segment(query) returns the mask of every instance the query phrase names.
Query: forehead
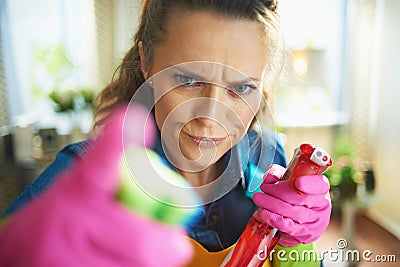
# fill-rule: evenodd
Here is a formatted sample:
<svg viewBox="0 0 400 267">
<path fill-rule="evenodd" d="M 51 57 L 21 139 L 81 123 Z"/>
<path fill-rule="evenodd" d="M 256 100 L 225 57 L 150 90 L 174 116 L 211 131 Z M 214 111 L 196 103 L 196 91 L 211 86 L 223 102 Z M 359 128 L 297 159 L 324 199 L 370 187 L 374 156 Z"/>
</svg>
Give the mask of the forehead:
<svg viewBox="0 0 400 267">
<path fill-rule="evenodd" d="M 153 63 L 153 67 L 159 71 L 160 70 L 170 66 L 186 62 L 197 61 L 207 61 L 227 65 L 234 68 L 251 77 L 259 77 L 267 63 L 268 43 L 266 43 L 264 36 L 264 31 L 260 23 L 247 20 L 236 19 L 232 19 L 206 12 L 189 12 L 191 13 L 178 14 L 171 17 L 168 23 L 164 42 L 154 50 Z"/>
</svg>

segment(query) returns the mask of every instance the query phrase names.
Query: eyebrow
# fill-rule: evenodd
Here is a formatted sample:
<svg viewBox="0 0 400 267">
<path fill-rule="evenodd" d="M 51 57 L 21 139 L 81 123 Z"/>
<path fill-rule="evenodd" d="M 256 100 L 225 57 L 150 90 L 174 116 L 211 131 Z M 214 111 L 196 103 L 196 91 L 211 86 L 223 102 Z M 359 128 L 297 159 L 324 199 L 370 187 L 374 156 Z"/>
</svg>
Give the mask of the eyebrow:
<svg viewBox="0 0 400 267">
<path fill-rule="evenodd" d="M 185 74 L 190 75 L 190 77 L 194 78 L 199 81 L 207 81 L 209 80 L 205 78 L 186 69 L 183 69 L 177 66 L 172 66 L 172 67 Z M 251 82 L 255 83 L 260 82 L 260 78 L 256 78 L 248 77 L 249 78 L 239 81 L 234 81 L 234 84 L 242 84 L 246 83 Z M 242 74 L 243 76 L 247 77 L 246 75 Z"/>
<path fill-rule="evenodd" d="M 203 77 L 188 70 L 180 68 L 181 67 L 175 66 L 171 66 L 181 72 L 191 76 L 193 78 L 194 78 L 199 81 L 207 81 L 207 79 Z"/>
</svg>

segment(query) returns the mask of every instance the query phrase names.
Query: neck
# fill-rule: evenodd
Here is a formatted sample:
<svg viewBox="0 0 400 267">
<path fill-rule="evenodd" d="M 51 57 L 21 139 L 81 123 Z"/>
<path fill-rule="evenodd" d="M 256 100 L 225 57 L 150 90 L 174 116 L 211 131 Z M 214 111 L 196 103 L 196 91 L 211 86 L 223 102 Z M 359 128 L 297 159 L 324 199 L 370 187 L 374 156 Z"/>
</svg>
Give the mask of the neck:
<svg viewBox="0 0 400 267">
<path fill-rule="evenodd" d="M 189 172 L 181 170 L 176 170 L 194 187 L 202 186 L 212 182 L 220 176 L 222 172 L 222 162 L 221 160 L 199 172 Z"/>
</svg>

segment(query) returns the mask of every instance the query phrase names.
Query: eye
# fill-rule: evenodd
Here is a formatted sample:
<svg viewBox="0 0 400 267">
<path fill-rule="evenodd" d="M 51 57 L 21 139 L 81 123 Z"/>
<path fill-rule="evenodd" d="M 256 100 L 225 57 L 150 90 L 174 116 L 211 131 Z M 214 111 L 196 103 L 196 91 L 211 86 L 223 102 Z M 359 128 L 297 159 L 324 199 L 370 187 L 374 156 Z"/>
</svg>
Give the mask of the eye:
<svg viewBox="0 0 400 267">
<path fill-rule="evenodd" d="M 231 87 L 230 90 L 233 93 L 237 95 L 246 95 L 251 93 L 255 90 L 257 90 L 257 87 L 255 85 L 245 84 L 243 85 L 239 85 Z"/>
<path fill-rule="evenodd" d="M 201 82 L 199 82 L 194 78 L 186 75 L 180 74 L 174 74 L 174 76 L 178 83 L 182 86 L 191 86 L 189 87 L 200 86 L 201 84 Z"/>
</svg>

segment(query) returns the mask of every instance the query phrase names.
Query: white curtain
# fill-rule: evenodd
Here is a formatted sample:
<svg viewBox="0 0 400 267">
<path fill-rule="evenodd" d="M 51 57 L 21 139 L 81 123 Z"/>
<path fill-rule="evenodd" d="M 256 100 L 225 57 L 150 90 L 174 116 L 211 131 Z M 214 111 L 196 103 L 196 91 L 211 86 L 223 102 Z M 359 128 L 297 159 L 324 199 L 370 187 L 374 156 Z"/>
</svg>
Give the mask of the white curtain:
<svg viewBox="0 0 400 267">
<path fill-rule="evenodd" d="M 350 114 L 349 132 L 355 150 L 355 154 L 362 160 L 370 160 L 368 148 L 369 144 L 370 106 L 370 100 L 374 74 L 376 66 L 374 62 L 377 51 L 376 48 L 376 33 L 377 29 L 376 22 L 376 0 L 347 0 L 346 20 L 346 59 L 343 65 L 344 70 L 344 97 L 346 108 Z"/>
<path fill-rule="evenodd" d="M 24 97 L 20 92 L 17 74 L 15 70 L 13 47 L 11 31 L 10 32 L 9 9 L 9 0 L 1 0 L 0 3 L 0 126 L 8 125 L 10 122 L 9 118 L 25 112 L 24 105 Z"/>
<path fill-rule="evenodd" d="M 4 55 L 2 47 L 2 42 L 0 42 L 0 128 L 4 127 L 4 126 L 8 125 L 9 120 L 8 119 L 8 109 L 7 105 L 6 88 L 6 81 L 4 65 Z"/>
<path fill-rule="evenodd" d="M 96 26 L 96 37 L 97 69 L 100 81 L 103 86 L 109 83 L 115 71 L 120 64 L 127 51 L 132 45 L 134 33 L 136 32 L 139 18 L 139 12 L 141 0 L 115 0 L 111 1 L 107 0 L 93 0 Z"/>
<path fill-rule="evenodd" d="M 99 76 L 100 81 L 103 86 L 110 82 L 116 65 L 114 51 L 114 19 L 115 1 L 101 0 L 94 0 L 94 7 L 96 30 L 96 39 L 97 69 Z"/>
</svg>

